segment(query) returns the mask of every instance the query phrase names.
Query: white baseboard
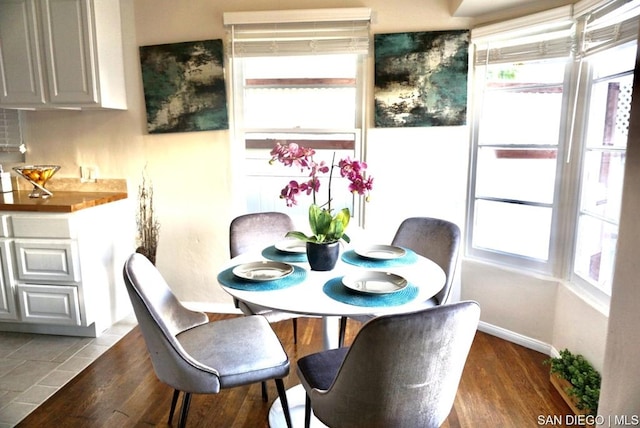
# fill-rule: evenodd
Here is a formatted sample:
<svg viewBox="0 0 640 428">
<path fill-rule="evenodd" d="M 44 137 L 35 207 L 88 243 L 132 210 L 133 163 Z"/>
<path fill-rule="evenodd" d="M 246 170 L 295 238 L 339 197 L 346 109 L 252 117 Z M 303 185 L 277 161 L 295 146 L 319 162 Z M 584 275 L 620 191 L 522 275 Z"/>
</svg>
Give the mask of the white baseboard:
<svg viewBox="0 0 640 428">
<path fill-rule="evenodd" d="M 500 338 L 519 345 L 542 353 L 546 355 L 552 356 L 555 351 L 557 355 L 557 351 L 551 345 L 546 343 L 520 334 L 482 321 L 479 322 L 478 330 L 483 332 Z"/>
</svg>

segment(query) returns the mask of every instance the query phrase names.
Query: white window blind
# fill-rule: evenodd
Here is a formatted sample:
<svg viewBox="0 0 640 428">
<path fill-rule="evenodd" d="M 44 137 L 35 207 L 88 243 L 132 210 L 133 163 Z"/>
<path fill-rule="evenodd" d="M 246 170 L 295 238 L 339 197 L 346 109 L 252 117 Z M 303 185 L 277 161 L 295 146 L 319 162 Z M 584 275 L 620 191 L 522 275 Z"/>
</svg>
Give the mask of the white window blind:
<svg viewBox="0 0 640 428">
<path fill-rule="evenodd" d="M 574 44 L 573 33 L 574 22 L 571 17 L 571 6 L 565 6 L 536 14 L 500 23 L 479 27 L 472 30 L 471 36 L 475 49 L 475 65 L 481 65 L 569 57 Z"/>
<path fill-rule="evenodd" d="M 640 0 L 614 0 L 585 13 L 579 17 L 584 33 L 582 40 L 580 52 L 580 56 L 587 56 L 633 41 L 637 39 L 640 26 L 638 15 L 640 15 Z"/>
<path fill-rule="evenodd" d="M 21 112 L 18 110 L 4 109 L 0 109 L 0 160 L 5 161 L 15 161 L 19 162 L 24 161 L 24 156 L 25 148 L 23 141 L 21 122 Z"/>
<path fill-rule="evenodd" d="M 369 30 L 371 11 L 367 8 L 345 8 L 341 9 L 325 9 L 224 13 L 224 24 L 227 28 L 232 57 L 264 56 L 279 55 L 328 54 L 353 53 L 366 54 L 369 50 L 370 41 Z"/>
<path fill-rule="evenodd" d="M 588 56 L 637 39 L 639 30 L 640 0 L 612 0 L 596 2 L 592 0 L 584 0 L 572 6 L 566 6 L 536 14 L 500 23 L 479 27 L 472 31 L 472 38 L 476 51 L 475 64 L 480 65 L 566 57 L 573 52 L 579 57 Z"/>
</svg>

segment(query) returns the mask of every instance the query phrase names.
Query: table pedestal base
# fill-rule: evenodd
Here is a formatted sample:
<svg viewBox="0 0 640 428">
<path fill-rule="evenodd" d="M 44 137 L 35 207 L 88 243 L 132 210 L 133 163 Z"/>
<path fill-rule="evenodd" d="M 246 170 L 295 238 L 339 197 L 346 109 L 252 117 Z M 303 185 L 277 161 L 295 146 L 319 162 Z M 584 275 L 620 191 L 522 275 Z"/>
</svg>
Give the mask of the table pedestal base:
<svg viewBox="0 0 640 428">
<path fill-rule="evenodd" d="M 339 346 L 340 317 L 336 316 L 322 316 L 323 324 L 323 349 L 325 350 L 338 348 Z"/>
<path fill-rule="evenodd" d="M 304 428 L 304 414 L 306 393 L 302 385 L 298 385 L 287 390 L 287 398 L 289 405 L 293 428 Z M 270 428 L 286 428 L 286 423 L 280 399 L 276 399 L 271 407 L 269 414 L 269 424 Z M 310 428 L 326 428 L 326 426 L 315 417 L 312 411 L 311 415 Z"/>
</svg>

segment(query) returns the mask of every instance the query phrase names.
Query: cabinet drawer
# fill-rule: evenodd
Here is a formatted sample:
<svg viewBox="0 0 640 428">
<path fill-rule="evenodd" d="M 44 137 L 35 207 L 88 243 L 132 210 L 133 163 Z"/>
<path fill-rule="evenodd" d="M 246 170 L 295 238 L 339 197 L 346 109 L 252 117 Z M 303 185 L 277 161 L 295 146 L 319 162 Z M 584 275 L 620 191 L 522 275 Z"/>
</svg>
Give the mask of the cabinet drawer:
<svg viewBox="0 0 640 428">
<path fill-rule="evenodd" d="M 50 215 L 44 216 L 25 216 L 13 215 L 11 219 L 13 230 L 13 236 L 19 238 L 52 238 L 56 239 L 77 238 L 74 230 L 69 217 L 59 217 Z"/>
<path fill-rule="evenodd" d="M 62 286 L 19 284 L 17 287 L 18 291 L 20 311 L 22 315 L 22 321 L 26 322 L 81 326 L 78 293 L 77 288 L 72 286 Z"/>
<path fill-rule="evenodd" d="M 80 278 L 79 265 L 79 260 L 76 242 L 72 240 L 60 240 L 56 241 L 46 240 L 25 240 L 15 239 L 14 245 L 16 260 L 16 274 L 19 281 L 31 281 L 47 283 L 52 282 L 79 282 Z"/>
</svg>

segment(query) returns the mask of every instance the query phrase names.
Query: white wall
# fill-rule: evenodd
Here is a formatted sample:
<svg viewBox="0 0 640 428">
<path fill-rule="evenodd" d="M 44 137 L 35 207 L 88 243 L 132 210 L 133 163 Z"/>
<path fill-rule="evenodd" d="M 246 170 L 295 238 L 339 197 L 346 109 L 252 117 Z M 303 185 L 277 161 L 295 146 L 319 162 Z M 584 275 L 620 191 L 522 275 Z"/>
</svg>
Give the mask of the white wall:
<svg viewBox="0 0 640 428">
<path fill-rule="evenodd" d="M 608 320 L 608 315 L 599 306 L 584 298 L 575 287 L 568 284 L 560 283 L 554 308 L 555 317 L 553 334 L 551 342 L 557 351 L 566 348 L 584 355 L 587 360 L 591 362 L 598 371 L 602 372 L 606 345 Z"/>
<path fill-rule="evenodd" d="M 558 288 L 556 281 L 527 275 L 511 270 L 498 268 L 494 266 L 470 260 L 464 260 L 462 264 L 462 298 L 480 302 L 482 313 L 482 321 L 490 325 L 499 327 L 542 343 L 549 343 L 553 333 L 555 317 L 555 301 L 557 296 Z"/>
<path fill-rule="evenodd" d="M 372 31 L 376 33 L 470 28 L 471 20 L 450 17 L 448 1 L 386 0 L 310 0 L 302 6 L 296 0 L 188 0 L 135 0 L 122 2 L 125 25 L 126 74 L 129 110 L 113 112 L 30 112 L 27 116 L 28 163 L 56 163 L 62 165 L 59 177 L 78 177 L 80 165 L 96 165 L 104 178 L 128 178 L 131 197 L 135 197 L 145 164 L 154 185 L 157 212 L 161 225 L 157 265 L 182 300 L 202 303 L 214 309 L 231 304 L 231 299 L 216 286 L 216 273 L 228 257 L 228 226 L 233 214 L 233 194 L 230 131 L 219 131 L 148 135 L 137 46 L 225 38 L 221 14 L 227 11 L 370 6 L 374 12 Z M 376 180 L 372 202 L 366 206 L 366 227 L 388 243 L 402 218 L 417 215 L 444 217 L 464 226 L 468 159 L 468 127 L 448 128 L 370 129 L 367 136 L 369 141 L 368 162 Z M 592 320 L 594 335 L 573 343 L 570 338 L 581 336 L 581 323 L 591 312 L 589 305 L 569 293 L 558 290 L 552 282 L 465 261 L 458 277 L 463 279 L 462 297 L 478 299 L 483 309 L 482 321 L 562 349 L 570 344 L 579 352 L 592 352 L 595 365 L 601 366 L 606 317 Z"/>
</svg>

